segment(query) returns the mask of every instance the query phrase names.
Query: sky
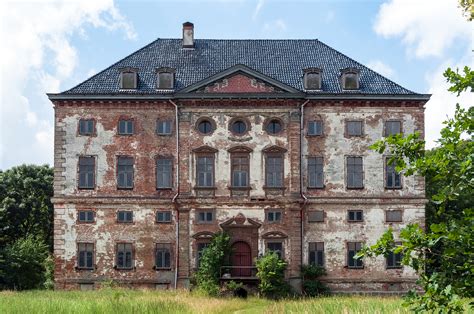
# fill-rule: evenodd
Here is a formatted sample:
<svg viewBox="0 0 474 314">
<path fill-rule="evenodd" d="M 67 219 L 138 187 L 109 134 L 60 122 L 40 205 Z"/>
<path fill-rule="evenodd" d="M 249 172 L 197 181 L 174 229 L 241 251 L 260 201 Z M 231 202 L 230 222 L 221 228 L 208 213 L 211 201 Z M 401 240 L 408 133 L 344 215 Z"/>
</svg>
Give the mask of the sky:
<svg viewBox="0 0 474 314">
<path fill-rule="evenodd" d="M 20 1 L 2 0 L 0 4 L 0 65 L 0 170 L 23 164 L 53 164 L 54 110 L 45 93 L 55 93 L 69 89 L 126 56 L 158 38 L 181 38 L 182 22 L 191 21 L 195 26 L 195 38 L 226 39 L 318 39 L 409 89 L 419 93 L 433 94 L 425 109 L 425 129 L 428 148 L 434 147 L 444 120 L 453 115 L 456 102 L 465 107 L 472 104 L 472 94 L 464 93 L 459 98 L 447 91 L 448 86 L 442 74 L 447 67 L 461 68 L 467 65 L 473 67 L 473 26 L 463 17 L 456 0 L 436 0 L 336 1 L 221 0 L 207 1 L 124 1 L 102 0 L 60 1 Z"/>
</svg>

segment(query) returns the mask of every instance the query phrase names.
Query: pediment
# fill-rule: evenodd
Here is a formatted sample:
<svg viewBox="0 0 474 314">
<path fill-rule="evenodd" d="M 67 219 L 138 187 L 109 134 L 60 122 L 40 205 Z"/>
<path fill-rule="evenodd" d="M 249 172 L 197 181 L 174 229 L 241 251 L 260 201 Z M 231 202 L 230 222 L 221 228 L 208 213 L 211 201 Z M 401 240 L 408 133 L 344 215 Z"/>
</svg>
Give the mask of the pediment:
<svg viewBox="0 0 474 314">
<path fill-rule="evenodd" d="M 183 89 L 180 93 L 213 94 L 266 94 L 299 93 L 299 91 L 285 84 L 267 76 L 244 65 L 236 65 L 215 75 L 201 81 L 188 87 Z"/>
<path fill-rule="evenodd" d="M 262 225 L 260 223 L 250 218 L 246 218 L 242 213 L 239 213 L 239 214 L 234 217 L 233 217 L 222 223 L 220 225 L 223 229 L 230 228 L 236 228 L 247 227 L 254 228 L 258 228 Z"/>
<path fill-rule="evenodd" d="M 285 233 L 278 231 L 271 231 L 273 232 L 268 232 L 263 235 L 262 234 L 262 238 L 267 239 L 283 239 L 288 237 Z"/>
</svg>

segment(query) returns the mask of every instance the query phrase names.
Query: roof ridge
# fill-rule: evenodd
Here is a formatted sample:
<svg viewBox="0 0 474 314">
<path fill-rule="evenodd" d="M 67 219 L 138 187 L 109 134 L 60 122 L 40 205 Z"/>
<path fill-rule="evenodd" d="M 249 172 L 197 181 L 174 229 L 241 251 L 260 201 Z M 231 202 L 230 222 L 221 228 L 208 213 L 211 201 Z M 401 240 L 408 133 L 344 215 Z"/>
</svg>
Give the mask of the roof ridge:
<svg viewBox="0 0 474 314">
<path fill-rule="evenodd" d="M 72 90 L 81 85 L 85 84 L 85 83 L 90 81 L 104 72 L 110 69 L 119 63 L 128 58 L 132 56 L 137 54 L 142 51 L 159 41 L 162 38 L 157 38 L 148 44 L 131 53 L 124 57 L 119 60 L 108 67 L 97 73 L 84 81 L 81 82 L 69 89 L 62 92 L 60 93 L 66 93 Z"/>
<path fill-rule="evenodd" d="M 346 58 L 365 68 L 370 71 L 380 76 L 397 86 L 413 94 L 419 94 L 415 92 L 404 87 L 390 79 L 381 74 L 377 72 L 365 65 L 350 57 L 336 49 L 321 41 L 319 41 L 321 44 L 330 49 L 341 55 Z"/>
</svg>

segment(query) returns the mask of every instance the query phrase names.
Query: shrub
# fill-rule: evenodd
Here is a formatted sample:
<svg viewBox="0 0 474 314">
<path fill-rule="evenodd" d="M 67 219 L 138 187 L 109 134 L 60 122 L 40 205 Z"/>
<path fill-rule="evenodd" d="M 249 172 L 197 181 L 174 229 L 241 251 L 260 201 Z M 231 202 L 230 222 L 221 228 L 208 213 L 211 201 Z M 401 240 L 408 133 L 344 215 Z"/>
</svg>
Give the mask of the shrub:
<svg viewBox="0 0 474 314">
<path fill-rule="evenodd" d="M 260 280 L 258 287 L 260 292 L 263 296 L 276 299 L 287 296 L 290 292 L 290 287 L 287 283 L 284 278 L 284 272 L 287 266 L 286 262 L 278 257 L 278 255 L 274 252 L 269 252 L 257 259 L 256 265 L 257 267 L 257 276 Z"/>
<path fill-rule="evenodd" d="M 329 294 L 329 288 L 321 282 L 318 278 L 326 274 L 326 270 L 322 267 L 311 264 L 312 265 L 304 265 L 301 267 L 301 271 L 303 279 L 303 292 L 305 295 L 313 297 L 314 296 L 326 295 Z"/>
<path fill-rule="evenodd" d="M 230 251 L 230 237 L 226 233 L 220 232 L 215 234 L 209 246 L 205 248 L 201 257 L 199 268 L 195 276 L 196 284 L 199 290 L 201 290 L 208 295 L 215 296 L 219 294 L 219 290 L 220 268 L 227 262 Z"/>
</svg>

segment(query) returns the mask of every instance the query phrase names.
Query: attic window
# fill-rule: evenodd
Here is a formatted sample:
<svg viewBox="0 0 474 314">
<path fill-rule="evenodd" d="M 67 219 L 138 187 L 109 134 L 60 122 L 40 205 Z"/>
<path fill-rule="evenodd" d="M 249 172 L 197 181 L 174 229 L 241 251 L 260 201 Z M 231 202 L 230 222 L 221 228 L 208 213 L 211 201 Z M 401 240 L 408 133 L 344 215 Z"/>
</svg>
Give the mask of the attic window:
<svg viewBox="0 0 474 314">
<path fill-rule="evenodd" d="M 120 88 L 123 89 L 137 89 L 137 75 L 138 69 L 134 68 L 123 68 L 119 70 L 121 71 L 120 75 Z"/>
<path fill-rule="evenodd" d="M 321 76 L 322 70 L 318 68 L 310 68 L 303 70 L 304 74 L 304 86 L 305 90 L 320 90 L 321 88 Z"/>
<path fill-rule="evenodd" d="M 160 89 L 174 89 L 174 81 L 175 69 L 171 68 L 159 68 L 155 71 L 157 71 L 157 88 Z"/>
<path fill-rule="evenodd" d="M 359 89 L 359 76 L 360 72 L 358 69 L 352 68 L 349 68 L 342 70 L 341 79 L 341 84 L 343 89 L 346 90 L 355 90 Z"/>
</svg>

